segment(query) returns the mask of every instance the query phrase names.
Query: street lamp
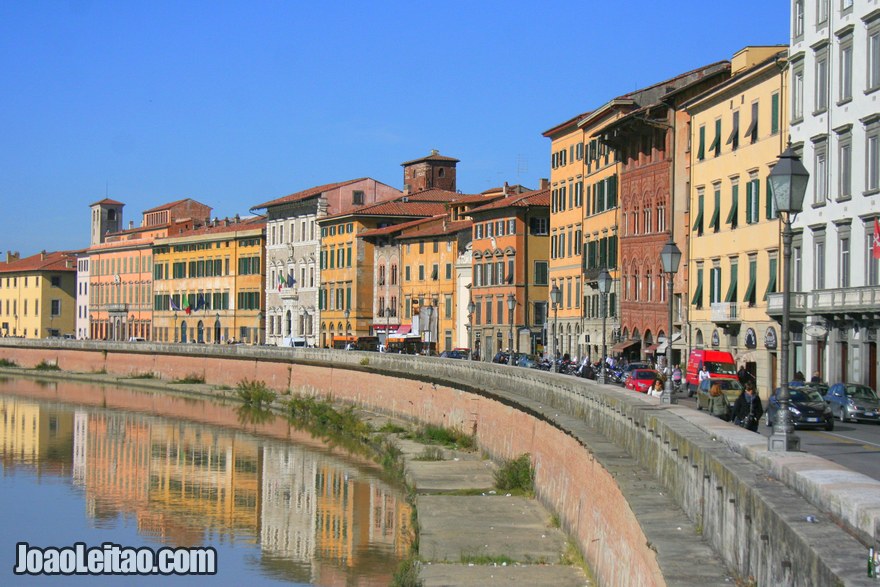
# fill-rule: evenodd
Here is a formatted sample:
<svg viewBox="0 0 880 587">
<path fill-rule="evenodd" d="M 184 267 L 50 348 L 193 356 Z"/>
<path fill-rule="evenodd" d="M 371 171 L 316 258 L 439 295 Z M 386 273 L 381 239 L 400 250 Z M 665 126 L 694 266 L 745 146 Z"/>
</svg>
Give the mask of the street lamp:
<svg viewBox="0 0 880 587">
<path fill-rule="evenodd" d="M 350 310 L 346 308 L 343 313 L 346 322 L 345 331 L 345 335 L 349 337 L 349 333 L 350 323 L 349 325 Z"/>
<path fill-rule="evenodd" d="M 562 297 L 562 291 L 555 283 L 550 292 L 550 296 L 553 307 L 554 315 L 553 343 L 551 359 L 553 363 L 553 371 L 558 373 L 558 365 L 556 360 L 557 350 L 557 313 L 559 305 L 561 305 Z"/>
<path fill-rule="evenodd" d="M 431 356 L 432 329 L 431 329 L 432 317 L 434 309 L 432 305 L 425 306 L 423 309 L 426 314 L 427 324 L 427 328 L 423 330 L 427 331 L 427 340 L 428 344 L 427 351 L 427 356 Z"/>
<path fill-rule="evenodd" d="M 467 315 L 468 322 L 467 326 L 468 334 L 468 344 L 469 360 L 474 360 L 473 335 L 473 323 L 472 325 L 474 311 L 475 313 L 476 306 L 472 299 L 468 303 L 467 307 L 468 317 Z"/>
<path fill-rule="evenodd" d="M 672 238 L 670 233 L 670 239 L 664 246 L 660 253 L 662 268 L 664 272 L 668 275 L 668 327 L 666 345 L 666 363 L 668 374 L 663 394 L 661 398 L 661 403 L 667 404 L 676 403 L 673 396 L 672 367 L 672 360 L 673 310 L 673 278 L 678 269 L 682 254 Z"/>
<path fill-rule="evenodd" d="M 387 352 L 387 343 L 390 331 L 390 318 L 392 314 L 392 310 L 390 306 L 386 306 L 384 310 L 384 315 L 386 319 L 386 323 L 385 340 L 384 344 Z"/>
<path fill-rule="evenodd" d="M 516 298 L 512 292 L 507 297 L 507 306 L 509 311 L 510 333 L 509 341 L 510 339 L 509 350 L 508 363 L 511 367 L 515 365 L 514 342 L 514 312 L 516 305 Z"/>
<path fill-rule="evenodd" d="M 136 336 L 135 327 L 135 317 L 133 313 L 129 315 L 129 338 Z"/>
<path fill-rule="evenodd" d="M 220 314 L 218 311 L 215 315 L 214 342 L 215 344 L 219 344 L 221 336 L 220 335 L 221 331 L 220 318 Z"/>
<path fill-rule="evenodd" d="M 597 279 L 598 286 L 602 299 L 602 305 L 603 309 L 602 314 L 603 321 L 602 326 L 602 340 L 601 367 L 597 382 L 603 385 L 606 381 L 606 357 L 607 353 L 606 344 L 606 326 L 608 311 L 607 299 L 613 280 L 607 269 L 603 268 Z"/>
<path fill-rule="evenodd" d="M 791 269 L 790 264 L 792 237 L 791 224 L 791 216 L 802 211 L 804 197 L 810 175 L 790 146 L 783 152 L 769 175 L 770 186 L 779 214 L 783 221 L 782 231 L 783 251 L 783 300 L 781 334 L 781 365 L 782 379 L 778 396 L 779 409 L 774 424 L 773 431 L 768 440 L 768 450 L 782 452 L 799 450 L 800 446 L 799 438 L 795 435 L 789 412 L 790 395 L 789 390 L 789 351 L 790 287 Z"/>
<path fill-rule="evenodd" d="M 178 314 L 175 310 L 173 314 L 174 316 L 174 343 L 178 342 L 178 335 L 179 335 L 177 327 Z"/>
</svg>

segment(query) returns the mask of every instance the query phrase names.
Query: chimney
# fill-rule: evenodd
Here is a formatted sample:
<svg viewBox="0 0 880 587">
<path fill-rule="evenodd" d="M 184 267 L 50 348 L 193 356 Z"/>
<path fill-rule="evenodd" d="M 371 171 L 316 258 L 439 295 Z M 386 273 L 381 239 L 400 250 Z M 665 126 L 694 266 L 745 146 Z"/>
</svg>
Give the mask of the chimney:
<svg viewBox="0 0 880 587">
<path fill-rule="evenodd" d="M 540 188 L 538 188 L 542 190 L 547 189 L 550 187 L 550 182 L 548 178 L 541 178 L 540 181 Z"/>
<path fill-rule="evenodd" d="M 46 256 L 46 250 L 42 250 L 40 253 L 40 261 L 45 260 Z"/>
<path fill-rule="evenodd" d="M 435 149 L 432 149 L 430 155 L 431 156 L 435 156 L 439 154 L 439 151 Z"/>
<path fill-rule="evenodd" d="M 507 198 L 509 185 L 507 181 L 505 181 L 503 187 L 502 192 L 505 197 Z"/>
<path fill-rule="evenodd" d="M 19 260 L 20 256 L 18 251 L 14 252 L 10 251 L 7 251 L 6 256 L 6 262 L 8 263 Z"/>
<path fill-rule="evenodd" d="M 240 221 L 240 215 L 237 213 L 234 218 L 234 222 L 237 223 L 241 222 Z"/>
<path fill-rule="evenodd" d="M 133 229 L 134 227 L 134 225 L 133 220 L 129 220 L 129 230 Z"/>
</svg>

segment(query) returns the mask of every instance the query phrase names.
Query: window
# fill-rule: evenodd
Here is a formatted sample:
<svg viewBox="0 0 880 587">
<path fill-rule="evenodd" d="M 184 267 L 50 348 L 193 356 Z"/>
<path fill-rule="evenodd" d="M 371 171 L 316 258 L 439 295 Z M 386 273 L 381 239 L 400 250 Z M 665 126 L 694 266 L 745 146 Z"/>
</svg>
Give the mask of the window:
<svg viewBox="0 0 880 587">
<path fill-rule="evenodd" d="M 850 234 L 847 226 L 847 230 L 842 232 L 839 237 L 838 274 L 838 287 L 842 288 L 846 288 L 850 287 Z"/>
<path fill-rule="evenodd" d="M 660 204 L 657 208 L 657 214 L 656 212 L 657 222 L 656 221 L 657 228 L 657 232 L 665 232 L 666 228 L 665 206 Z"/>
<path fill-rule="evenodd" d="M 852 97 L 853 65 L 853 42 L 850 34 L 840 40 L 839 68 L 840 74 L 838 90 L 838 103 L 842 103 L 850 101 Z"/>
<path fill-rule="evenodd" d="M 732 125 L 732 129 L 727 141 L 726 144 L 730 145 L 732 150 L 736 150 L 738 148 L 739 140 L 739 111 L 734 111 L 733 114 Z"/>
<path fill-rule="evenodd" d="M 405 266 L 405 281 L 407 282 L 411 281 L 411 268 L 409 265 Z"/>
<path fill-rule="evenodd" d="M 420 281 L 424 281 L 425 279 L 425 269 L 424 265 L 419 265 L 418 270 L 418 280 Z"/>
<path fill-rule="evenodd" d="M 704 197 L 704 188 L 697 188 L 697 215 L 692 229 L 697 232 L 697 236 L 703 236 Z"/>
<path fill-rule="evenodd" d="M 758 136 L 759 103 L 756 101 L 751 104 L 751 121 L 749 126 L 746 131 L 744 136 L 749 139 L 750 143 L 756 143 Z"/>
<path fill-rule="evenodd" d="M 760 184 L 756 173 L 752 173 L 746 185 L 746 224 L 752 224 L 757 223 L 759 219 L 760 191 Z"/>
<path fill-rule="evenodd" d="M 731 191 L 731 207 L 725 223 L 729 224 L 731 229 L 736 229 L 738 225 L 738 191 L 739 187 L 738 182 L 738 178 L 732 180 Z"/>
<path fill-rule="evenodd" d="M 825 289 L 825 247 L 824 232 L 822 232 L 821 240 L 814 235 L 814 289 Z"/>
<path fill-rule="evenodd" d="M 748 262 L 749 266 L 749 282 L 743 301 L 747 303 L 749 307 L 754 307 L 756 303 L 757 260 L 757 256 L 753 254 L 749 256 Z"/>
<path fill-rule="evenodd" d="M 865 250 L 867 251 L 866 258 L 866 285 L 873 286 L 880 285 L 880 259 L 875 259 L 871 253 L 873 249 L 874 241 L 874 220 L 865 222 L 865 227 L 866 245 Z"/>
<path fill-rule="evenodd" d="M 803 63 L 799 62 L 792 70 L 792 123 L 800 122 L 803 118 L 804 79 Z"/>
<path fill-rule="evenodd" d="M 763 300 L 767 300 L 769 295 L 777 292 L 778 259 L 778 253 L 775 251 L 768 253 L 768 261 L 769 265 L 768 276 L 768 285 L 763 297 Z"/>
<path fill-rule="evenodd" d="M 352 191 L 352 205 L 364 205 L 364 192 L 359 190 Z"/>
<path fill-rule="evenodd" d="M 827 111 L 828 104 L 828 50 L 826 45 L 825 47 L 817 50 L 815 56 L 815 84 L 816 82 L 814 97 L 815 97 L 814 114 Z M 820 0 L 820 4 L 823 2 L 828 0 Z"/>
<path fill-rule="evenodd" d="M 880 120 L 876 120 L 866 126 L 866 191 L 873 192 L 880 190 Z"/>
<path fill-rule="evenodd" d="M 816 22 L 818 26 L 828 21 L 828 6 L 829 0 L 817 0 L 817 7 Z"/>
<path fill-rule="evenodd" d="M 693 297 L 691 302 L 697 309 L 701 309 L 703 306 L 703 262 L 697 262 L 697 275 L 696 284 Z"/>
<path fill-rule="evenodd" d="M 867 48 L 868 52 L 868 61 L 867 80 L 868 84 L 867 91 L 873 91 L 880 88 L 880 21 L 875 20 L 869 29 L 868 34 L 868 44 Z"/>
<path fill-rule="evenodd" d="M 491 299 L 488 299 L 485 304 L 486 308 L 485 312 L 486 314 L 486 324 L 492 324 L 492 320 L 493 314 L 492 310 L 493 308 L 493 303 Z"/>
<path fill-rule="evenodd" d="M 720 232 L 721 204 L 721 182 L 713 184 L 714 205 L 715 203 L 714 211 L 710 222 L 710 226 L 715 233 Z"/>
<path fill-rule="evenodd" d="M 530 233 L 533 235 L 549 235 L 549 218 L 535 217 L 529 219 Z"/>
<path fill-rule="evenodd" d="M 451 280 L 452 278 L 452 267 L 453 267 L 451 263 L 446 263 L 445 266 L 445 279 L 447 280 Z"/>
<path fill-rule="evenodd" d="M 813 200 L 815 204 L 824 204 L 827 197 L 827 182 L 828 178 L 827 161 L 827 148 L 825 139 L 823 137 L 814 143 L 814 164 L 813 168 L 814 172 L 812 177 L 814 196 Z"/>
<path fill-rule="evenodd" d="M 699 128 L 699 137 L 698 144 L 697 159 L 701 161 L 705 159 L 705 142 L 706 132 L 705 125 L 701 125 Z"/>
<path fill-rule="evenodd" d="M 709 300 L 710 304 L 721 302 L 721 267 L 716 263 L 710 270 L 710 276 L 709 274 L 710 283 Z"/>
<path fill-rule="evenodd" d="M 852 134 L 848 131 L 838 135 L 838 165 L 837 198 L 842 199 L 851 197 L 852 179 Z"/>
<path fill-rule="evenodd" d="M 771 134 L 777 134 L 779 131 L 779 93 L 777 92 L 772 94 L 771 99 Z"/>
<path fill-rule="evenodd" d="M 727 292 L 723 301 L 730 303 L 737 301 L 738 291 L 738 260 L 733 257 L 730 261 L 730 284 Z"/>
<path fill-rule="evenodd" d="M 802 37 L 804 32 L 804 0 L 795 0 L 793 12 L 793 36 L 796 38 Z"/>
<path fill-rule="evenodd" d="M 722 122 L 720 118 L 715 121 L 715 136 L 712 143 L 709 148 L 709 152 L 714 152 L 715 157 L 719 156 L 721 151 L 721 142 Z"/>
</svg>

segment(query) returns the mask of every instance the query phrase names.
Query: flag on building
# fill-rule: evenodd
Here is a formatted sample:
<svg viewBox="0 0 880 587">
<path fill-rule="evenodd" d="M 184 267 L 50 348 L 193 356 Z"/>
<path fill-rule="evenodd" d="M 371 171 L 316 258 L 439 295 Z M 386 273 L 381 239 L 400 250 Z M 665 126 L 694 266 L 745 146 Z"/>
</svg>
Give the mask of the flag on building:
<svg viewBox="0 0 880 587">
<path fill-rule="evenodd" d="M 193 307 L 190 302 L 188 294 L 184 294 L 182 300 L 182 307 L 186 314 L 191 314 Z"/>
<path fill-rule="evenodd" d="M 872 255 L 873 259 L 880 259 L 880 223 L 876 217 L 874 223 L 874 228 L 872 244 Z"/>
<path fill-rule="evenodd" d="M 197 303 L 194 311 L 198 311 L 203 309 L 207 309 L 207 305 L 205 295 L 201 293 L 199 295 L 198 293 Z"/>
<path fill-rule="evenodd" d="M 170 310 L 173 311 L 180 311 L 180 307 L 175 303 L 173 296 L 169 296 L 170 302 Z"/>
<path fill-rule="evenodd" d="M 293 286 L 296 282 L 295 277 L 294 279 L 293 274 L 291 270 L 289 273 L 288 271 L 287 282 L 287 287 L 293 287 Z"/>
</svg>

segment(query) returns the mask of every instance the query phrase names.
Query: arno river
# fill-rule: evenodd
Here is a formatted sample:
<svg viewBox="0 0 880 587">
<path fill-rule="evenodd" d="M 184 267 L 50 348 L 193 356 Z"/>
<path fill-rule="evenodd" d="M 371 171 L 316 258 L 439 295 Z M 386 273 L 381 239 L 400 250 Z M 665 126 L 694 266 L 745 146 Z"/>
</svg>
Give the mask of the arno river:
<svg viewBox="0 0 880 587">
<path fill-rule="evenodd" d="M 383 481 L 381 471 L 365 459 L 327 448 L 324 442 L 276 417 L 258 422 L 241 415 L 236 404 L 72 382 L 0 378 L 0 453 L 2 457 L 0 533 L 0 585 L 80 584 L 85 585 L 235 585 L 246 586 L 290 584 L 339 585 L 387 585 L 396 566 L 409 550 L 410 510 L 400 489 Z M 212 547 L 216 549 L 217 575 L 210 577 L 176 576 L 14 576 L 18 542 L 41 547 L 67 547 L 79 542 L 95 548 L 107 542 L 127 547 Z"/>
</svg>

